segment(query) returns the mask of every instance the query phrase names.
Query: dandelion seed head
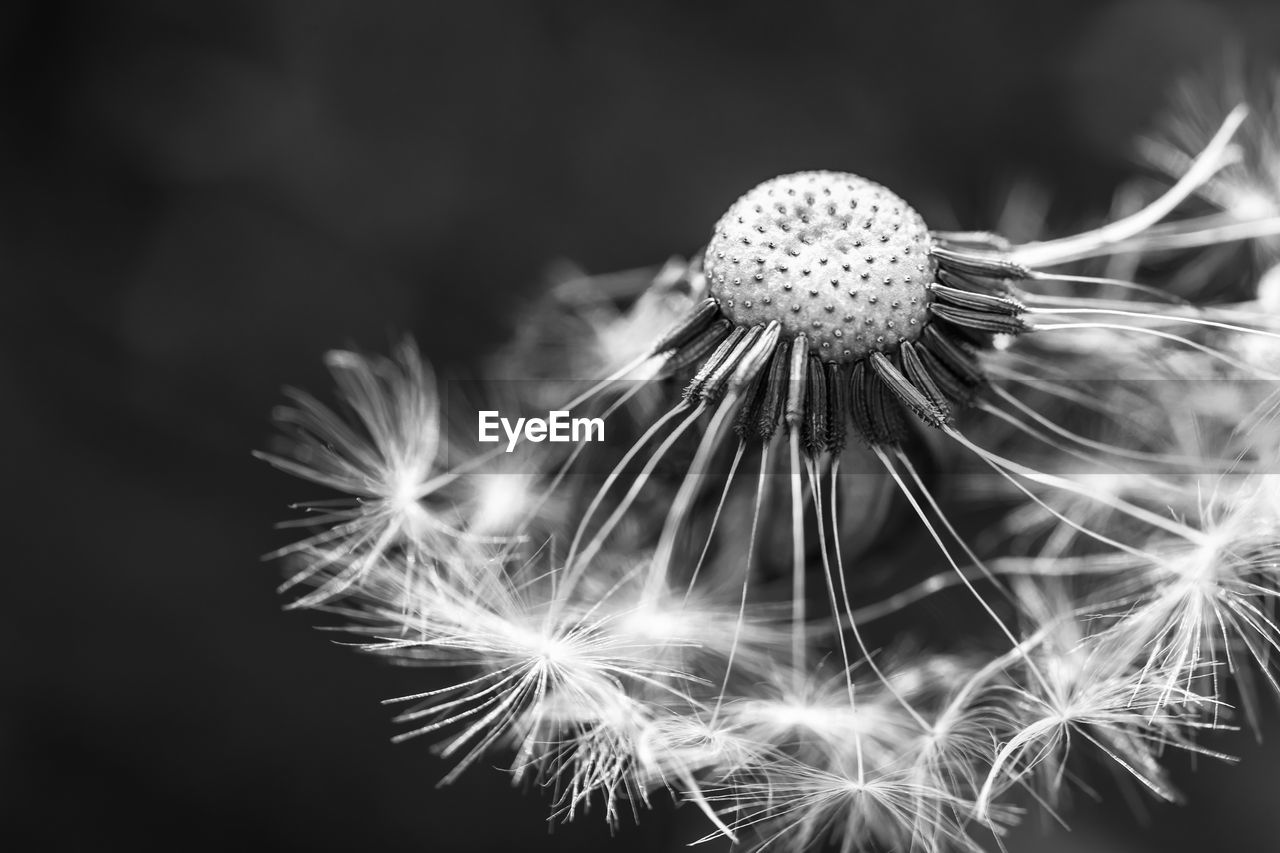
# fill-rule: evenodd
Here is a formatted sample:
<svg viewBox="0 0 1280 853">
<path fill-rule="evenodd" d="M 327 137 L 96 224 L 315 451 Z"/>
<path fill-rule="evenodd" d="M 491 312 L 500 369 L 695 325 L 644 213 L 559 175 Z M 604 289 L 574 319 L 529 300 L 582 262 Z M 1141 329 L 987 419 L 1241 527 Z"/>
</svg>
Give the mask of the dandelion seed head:
<svg viewBox="0 0 1280 853">
<path fill-rule="evenodd" d="M 520 391 L 544 408 L 554 409 L 575 392 L 573 379 L 604 375 L 640 355 L 691 306 L 693 291 L 702 292 L 702 278 L 684 258 L 672 257 L 659 269 L 648 268 L 593 275 L 571 266 L 558 272 L 554 287 L 529 308 L 512 341 L 491 359 L 491 373 L 506 379 L 538 380 L 520 383 Z"/>
<path fill-rule="evenodd" d="M 750 710 L 741 716 L 754 716 L 769 724 L 788 729 L 805 728 L 815 731 L 822 731 L 850 727 L 849 722 L 853 715 L 848 713 L 849 709 L 839 709 L 817 706 L 795 699 L 790 700 L 758 701 L 750 703 Z"/>
<path fill-rule="evenodd" d="M 855 750 L 865 766 L 887 766 L 901 759 L 904 747 L 920 729 L 878 681 L 854 680 L 843 673 L 823 679 L 796 673 L 785 668 L 775 668 L 766 682 L 757 685 L 755 695 L 744 695 L 731 702 L 725 711 L 735 728 L 751 739 L 814 760 L 833 759 Z"/>
<path fill-rule="evenodd" d="M 707 796 L 710 801 L 725 804 L 725 814 L 733 817 L 732 827 L 737 831 L 753 830 L 757 839 L 753 849 L 781 849 L 795 851 L 815 849 L 825 841 L 845 853 L 869 849 L 917 850 L 926 853 L 940 853 L 947 850 L 977 850 L 981 848 L 966 837 L 961 816 L 968 813 L 970 806 L 962 797 L 918 783 L 905 772 L 870 773 L 857 768 L 855 760 L 847 766 L 827 767 L 780 757 L 752 769 L 732 786 L 718 787 Z"/>
<path fill-rule="evenodd" d="M 1249 103 L 1255 116 L 1235 142 L 1222 169 L 1198 191 L 1202 197 L 1241 220 L 1280 216 L 1280 112 L 1280 76 L 1256 74 L 1242 54 L 1231 52 L 1217 67 L 1186 76 L 1174 90 L 1170 109 L 1163 119 L 1158 132 L 1140 142 L 1142 153 L 1150 164 L 1176 178 L 1211 136 L 1226 114 L 1238 104 Z M 1274 256 L 1276 245 L 1272 239 L 1270 253 Z"/>
<path fill-rule="evenodd" d="M 724 774 L 747 765 L 768 750 L 768 746 L 752 740 L 733 728 L 722 719 L 711 719 L 697 712 L 658 714 L 644 726 L 637 738 L 635 756 L 644 774 L 656 783 L 669 784 L 674 780 L 691 778 L 694 772 L 710 769 Z"/>
<path fill-rule="evenodd" d="M 1231 541 L 1228 531 L 1219 529 L 1206 532 L 1203 539 L 1190 547 L 1178 558 L 1170 561 L 1168 565 L 1175 577 L 1191 589 L 1203 594 L 1212 594 L 1229 561 Z"/>
<path fill-rule="evenodd" d="M 762 183 L 739 198 L 719 220 L 706 251 L 705 269 L 710 289 L 728 318 L 743 328 L 778 320 L 786 337 L 805 335 L 824 362 L 850 363 L 872 352 L 893 350 L 900 341 L 917 339 L 928 315 L 929 285 L 938 266 L 930 254 L 932 240 L 922 217 L 901 198 L 880 185 L 849 173 L 815 171 L 785 175 Z"/>
<path fill-rule="evenodd" d="M 1261 218 L 1280 214 L 1280 205 L 1274 197 L 1264 192 L 1256 186 L 1238 188 L 1230 202 L 1230 209 L 1238 218 L 1247 219 Z"/>
<path fill-rule="evenodd" d="M 682 613 L 650 605 L 635 608 L 625 613 L 619 621 L 619 630 L 637 636 L 659 641 L 664 641 L 685 636 L 690 633 L 687 618 Z"/>
<path fill-rule="evenodd" d="M 645 570 L 652 565 L 652 556 L 630 557 L 611 555 L 597 559 L 593 571 L 583 578 L 579 594 L 586 600 L 595 602 L 599 613 L 608 615 L 611 633 L 650 649 L 669 664 L 720 674 L 725 661 L 731 657 L 738 673 L 765 674 L 775 669 L 776 647 L 787 639 L 774 608 L 754 605 L 741 609 L 739 604 L 705 591 L 648 586 L 643 583 Z"/>
<path fill-rule="evenodd" d="M 437 556 L 450 552 L 465 538 L 448 502 L 435 500 L 452 478 L 440 477 L 442 426 L 434 377 L 410 340 L 404 341 L 391 359 L 335 350 L 325 355 L 342 405 L 336 410 L 299 391 L 290 392 L 294 404 L 278 408 L 274 416 L 287 437 L 280 452 L 258 455 L 284 472 L 340 492 L 345 498 L 307 507 L 315 510 L 309 520 L 322 530 L 276 553 L 301 558 L 303 566 L 285 586 L 306 582 L 317 587 L 299 602 L 314 603 L 336 595 L 377 569 L 380 563 L 399 548 L 428 546 Z"/>
<path fill-rule="evenodd" d="M 1260 307 L 1268 314 L 1272 316 L 1280 316 L 1280 264 L 1274 264 L 1267 269 L 1260 278 L 1257 288 L 1257 296 Z M 1274 350 L 1273 343 L 1270 348 Z"/>
<path fill-rule="evenodd" d="M 670 261 L 656 276 L 654 284 L 624 311 L 607 314 L 604 309 L 597 309 L 590 317 L 591 336 L 584 342 L 581 355 L 588 357 L 586 363 L 576 368 L 572 375 L 589 376 L 601 371 L 611 370 L 641 354 L 654 339 L 662 334 L 691 305 L 687 294 L 673 292 L 664 286 L 664 276 L 670 277 L 672 266 Z"/>
<path fill-rule="evenodd" d="M 1250 715 L 1256 707 L 1256 697 L 1242 665 L 1250 659 L 1278 693 L 1280 689 L 1271 666 L 1275 652 L 1280 649 L 1280 636 L 1275 617 L 1275 591 L 1280 543 L 1277 529 L 1274 476 L 1266 475 L 1236 483 L 1226 480 L 1202 500 L 1199 515 L 1193 519 L 1198 537 L 1191 541 L 1158 535 L 1144 544 L 1150 560 L 1133 567 L 1114 587 L 1129 605 L 1128 611 L 1109 633 L 1128 644 L 1127 655 L 1142 662 L 1145 680 L 1158 689 L 1165 703 L 1177 702 L 1191 684 L 1213 701 L 1220 695 L 1226 672 L 1240 677 L 1238 682 Z"/>
<path fill-rule="evenodd" d="M 508 534 L 517 530 L 537 500 L 535 475 L 518 472 L 496 472 L 473 477 L 470 482 L 471 490 L 467 504 L 468 510 L 469 530 L 475 534 L 486 535 Z"/>
</svg>

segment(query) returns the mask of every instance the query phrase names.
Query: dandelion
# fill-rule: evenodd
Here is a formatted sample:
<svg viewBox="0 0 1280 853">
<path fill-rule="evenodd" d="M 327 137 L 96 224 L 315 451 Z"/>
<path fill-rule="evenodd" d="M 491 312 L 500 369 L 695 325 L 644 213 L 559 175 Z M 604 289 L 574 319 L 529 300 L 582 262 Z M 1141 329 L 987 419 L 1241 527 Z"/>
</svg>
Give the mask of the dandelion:
<svg viewBox="0 0 1280 853">
<path fill-rule="evenodd" d="M 876 447 L 893 447 L 904 438 L 908 411 L 927 425 L 950 430 L 956 408 L 971 402 L 988 381 L 979 354 L 996 343 L 996 335 L 1019 335 L 1030 331 L 1118 326 L 1175 340 L 1178 336 L 1136 324 L 1033 322 L 1032 316 L 1107 314 L 1131 321 L 1147 319 L 1143 312 L 1067 302 L 1013 289 L 1012 282 L 1052 281 L 1055 277 L 1032 269 L 1112 251 L 1114 245 L 1149 227 L 1219 167 L 1227 141 L 1243 116 L 1235 115 L 1172 193 L 1130 219 L 1074 238 L 1010 248 L 989 235 L 931 233 L 909 205 L 883 187 L 856 176 L 832 173 L 801 173 L 768 181 L 736 201 L 717 226 L 703 261 L 708 297 L 651 350 L 665 362 L 700 365 L 671 419 L 715 411 L 718 431 L 727 432 L 732 409 L 739 434 L 767 439 L 784 426 L 810 455 L 844 450 L 848 420 L 858 438 Z M 1225 326 L 1168 312 L 1156 319 Z"/>
<path fill-rule="evenodd" d="M 753 828 L 759 836 L 754 849 L 782 848 L 793 850 L 815 849 L 825 841 L 844 853 L 876 847 L 937 853 L 949 850 L 981 851 L 952 815 L 968 811 L 968 806 L 946 790 L 924 787 L 903 773 L 868 772 L 857 767 L 854 758 L 833 759 L 830 769 L 779 758 L 760 767 L 725 794 L 713 793 L 712 802 L 726 801 L 726 810 L 734 814 L 734 831 Z"/>
<path fill-rule="evenodd" d="M 750 697 L 738 698 L 724 708 L 725 716 L 750 739 L 768 745 L 779 753 L 816 760 L 834 750 L 845 750 L 856 742 L 864 766 L 882 768 L 899 760 L 901 746 L 920 730 L 916 721 L 881 683 L 862 679 L 852 684 L 848 672 L 818 681 L 798 677 L 793 673 L 778 671 L 770 681 L 757 686 Z"/>
<path fill-rule="evenodd" d="M 1169 746 L 1225 758 L 1195 745 L 1194 733 L 1218 727 L 1216 721 L 1202 721 L 1198 715 L 1216 702 L 1185 688 L 1168 686 L 1167 672 L 1148 668 L 1140 672 L 1122 632 L 1096 631 L 1073 612 L 1061 586 L 1051 583 L 1021 599 L 1025 602 L 1043 594 L 1041 616 L 1048 621 L 1035 638 L 1034 673 L 1009 670 L 1010 682 L 992 687 L 1001 700 L 1012 703 L 1016 730 L 1001 744 L 978 799 L 978 813 L 985 816 L 995 792 L 1035 771 L 1041 775 L 1043 794 L 1051 804 L 1061 792 L 1073 737 L 1094 747 L 1159 798 L 1172 801 L 1178 799 L 1157 758 Z"/>
<path fill-rule="evenodd" d="M 549 789 L 555 817 L 571 819 L 598 806 L 611 824 L 667 792 L 698 807 L 720 836 L 765 848 L 975 850 L 1019 816 L 1011 801 L 1025 792 L 1051 811 L 1061 806 L 1073 755 L 1089 751 L 1163 800 L 1176 797 L 1159 759 L 1167 748 L 1218 755 L 1196 741 L 1230 717 L 1228 675 L 1252 704 L 1251 673 L 1272 681 L 1280 501 L 1262 469 L 1274 459 L 1274 410 L 1229 389 L 1225 379 L 1276 379 L 1277 318 L 1248 305 L 1200 307 L 1128 278 L 1067 274 L 1065 265 L 1124 255 L 1136 274 L 1148 253 L 1197 249 L 1280 233 L 1275 213 L 1237 199 L 1241 107 L 1200 136 L 1180 132 L 1160 153 L 1175 183 L 1160 197 L 1074 236 L 1016 244 L 988 232 L 934 232 L 902 197 L 852 173 L 802 172 L 764 181 L 728 207 L 702 253 L 650 273 L 564 277 L 490 372 L 521 380 L 510 405 L 596 409 L 627 437 L 620 445 L 488 454 L 462 440 L 451 464 L 432 372 L 408 343 L 391 359 L 331 353 L 342 415 L 297 391 L 277 416 L 294 441 L 263 459 L 345 497 L 309 507 L 313 533 L 280 551 L 303 564 L 287 585 L 311 588 L 294 603 L 347 617 L 363 651 L 403 664 L 448 668 L 453 681 L 396 699 L 403 738 L 440 737 L 452 780 L 491 751 L 509 751 L 511 776 Z M 880 645 L 890 621 L 951 587 L 964 588 L 972 632 L 945 648 Z M 983 500 L 998 497 L 1008 515 L 979 538 L 957 520 L 928 469 L 960 460 L 984 474 Z M 890 594 L 862 570 L 877 561 L 902 569 L 876 536 L 896 506 L 928 546 L 909 568 L 924 579 Z M 1223 204 L 1222 215 L 1173 218 L 1194 195 Z"/>
<path fill-rule="evenodd" d="M 1280 109 L 1280 76 L 1259 74 L 1250 69 L 1243 53 L 1229 52 L 1222 56 L 1219 67 L 1186 78 L 1178 85 L 1158 131 L 1141 140 L 1140 149 L 1144 159 L 1166 175 L 1180 175 L 1236 104 L 1248 104 L 1257 118 L 1235 142 L 1230 160 L 1196 192 L 1227 215 L 1218 219 L 1223 227 L 1258 228 L 1260 237 L 1275 236 L 1267 231 L 1266 224 L 1280 215 Z M 1273 255 L 1278 244 L 1265 239 L 1259 248 Z"/>
<path fill-rule="evenodd" d="M 1247 686 L 1249 673 L 1240 666 L 1241 654 L 1256 665 L 1255 671 L 1280 693 L 1271 662 L 1273 652 L 1280 649 L 1280 631 L 1275 622 L 1275 603 L 1280 577 L 1280 526 L 1272 477 L 1249 477 L 1242 483 L 1223 482 L 1218 492 L 1205 496 L 1196 522 L 1205 537 L 1197 544 L 1161 541 L 1147 545 L 1155 560 L 1120 575 L 1111 595 L 1134 602 L 1131 611 L 1111 629 L 1115 636 L 1135 645 L 1133 656 L 1144 660 L 1144 681 L 1161 682 L 1154 674 L 1163 673 L 1164 695 L 1173 697 L 1179 689 L 1208 681 L 1211 698 L 1221 695 L 1220 677 L 1228 673 Z M 1248 691 L 1242 693 L 1249 709 L 1257 709 L 1257 698 Z"/>
<path fill-rule="evenodd" d="M 405 542 L 423 543 L 425 552 L 440 552 L 465 537 L 448 506 L 431 503 L 455 477 L 439 469 L 442 436 L 439 403 L 433 377 L 410 341 L 401 345 L 394 360 L 365 357 L 349 351 L 332 351 L 325 359 L 352 416 L 342 416 L 302 391 L 290 390 L 292 405 L 277 408 L 273 418 L 292 438 L 282 453 L 263 453 L 258 456 L 284 471 L 345 494 L 343 500 L 303 504 L 312 514 L 288 526 L 323 527 L 320 531 L 274 554 L 302 554 L 304 567 L 285 584 L 285 589 L 320 575 L 326 576 L 315 591 L 298 602 L 299 607 L 317 603 L 358 582 Z"/>
<path fill-rule="evenodd" d="M 511 575 L 498 563 L 485 582 L 464 586 L 437 575 L 426 575 L 387 606 L 375 607 L 364 618 L 385 624 L 386 639 L 363 646 L 367 651 L 407 661 L 442 663 L 469 667 L 481 674 L 451 686 L 390 701 L 416 704 L 397 718 L 416 726 L 397 739 L 421 736 L 466 721 L 462 732 L 452 737 L 442 754 L 463 756 L 453 774 L 465 769 L 506 733 L 522 728 L 516 763 L 518 768 L 538 753 L 548 728 L 605 723 L 629 712 L 628 681 L 682 699 L 687 675 L 660 662 L 653 646 L 612 630 L 616 618 L 600 614 L 598 606 L 567 606 L 542 588 L 550 580 L 526 567 Z M 414 604 L 410 611 L 401 604 L 402 598 Z"/>
<path fill-rule="evenodd" d="M 601 375 L 643 354 L 653 340 L 673 324 L 687 304 L 691 268 L 686 260 L 674 256 L 655 272 L 650 267 L 594 277 L 570 265 L 558 268 L 549 297 L 535 305 L 529 321 L 521 324 L 514 339 L 493 361 L 508 374 L 514 366 L 522 379 L 543 379 L 553 392 L 558 390 L 554 381 Z M 547 404 L 558 403 L 564 398 L 546 397 Z M 619 299 L 627 306 L 620 308 Z"/>
</svg>

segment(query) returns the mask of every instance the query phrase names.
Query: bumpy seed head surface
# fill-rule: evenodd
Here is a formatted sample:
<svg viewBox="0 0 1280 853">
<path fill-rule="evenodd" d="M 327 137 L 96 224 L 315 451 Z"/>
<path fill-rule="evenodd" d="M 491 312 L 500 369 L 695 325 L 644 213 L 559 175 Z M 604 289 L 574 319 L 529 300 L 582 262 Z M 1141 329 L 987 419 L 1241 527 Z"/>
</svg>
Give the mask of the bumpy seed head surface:
<svg viewBox="0 0 1280 853">
<path fill-rule="evenodd" d="M 787 338 L 804 333 L 813 352 L 827 362 L 853 362 L 874 351 L 892 351 L 903 341 L 917 339 L 926 321 L 929 298 L 928 285 L 936 278 L 929 231 L 919 214 L 895 194 L 876 183 L 849 173 L 817 171 L 785 175 L 765 182 L 746 193 L 720 219 L 706 251 L 705 268 L 711 292 L 730 321 L 746 327 L 778 320 Z"/>
</svg>

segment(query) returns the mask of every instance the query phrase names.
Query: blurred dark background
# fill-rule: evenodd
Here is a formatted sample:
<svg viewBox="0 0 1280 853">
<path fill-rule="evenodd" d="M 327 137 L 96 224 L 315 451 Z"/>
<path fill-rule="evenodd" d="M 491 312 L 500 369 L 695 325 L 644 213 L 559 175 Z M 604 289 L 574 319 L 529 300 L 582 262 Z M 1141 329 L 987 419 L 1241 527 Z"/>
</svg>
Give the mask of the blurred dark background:
<svg viewBox="0 0 1280 853">
<path fill-rule="evenodd" d="M 324 390 L 321 352 L 348 343 L 379 350 L 407 330 L 437 364 L 464 370 L 509 335 L 550 264 L 565 257 L 597 273 L 696 250 L 725 206 L 759 179 L 812 167 L 857 171 L 891 186 L 939 226 L 990 227 L 1009 188 L 1026 179 L 1050 189 L 1056 221 L 1105 210 L 1115 184 L 1133 171 L 1131 138 L 1152 119 L 1170 82 L 1239 43 L 1264 60 L 1280 59 L 1280 6 L 1272 2 L 1009 0 L 979 4 L 898 0 L 892 3 L 343 3 L 320 0 L 9 2 L 0 6 L 0 415 L 6 512 L 0 723 L 0 832 L 23 850 L 207 849 L 370 850 L 678 849 L 703 829 L 693 810 L 664 808 L 616 834 L 591 819 L 547 833 L 544 798 L 512 791 L 501 773 L 480 767 L 451 789 L 433 788 L 445 769 L 425 740 L 395 747 L 384 698 L 421 689 L 423 674 L 389 669 L 338 646 L 305 614 L 281 612 L 277 568 L 259 556 L 287 540 L 271 527 L 301 487 L 248 456 L 270 436 L 267 415 L 284 382 Z M 1275 851 L 1280 751 L 1228 736 L 1213 745 L 1246 756 L 1242 766 L 1179 767 L 1191 806 L 1151 808 L 1145 825 L 1125 802 L 1082 803 L 1071 816 L 1073 830 L 1042 838 L 1037 820 L 1008 842 L 1017 851 Z"/>
</svg>

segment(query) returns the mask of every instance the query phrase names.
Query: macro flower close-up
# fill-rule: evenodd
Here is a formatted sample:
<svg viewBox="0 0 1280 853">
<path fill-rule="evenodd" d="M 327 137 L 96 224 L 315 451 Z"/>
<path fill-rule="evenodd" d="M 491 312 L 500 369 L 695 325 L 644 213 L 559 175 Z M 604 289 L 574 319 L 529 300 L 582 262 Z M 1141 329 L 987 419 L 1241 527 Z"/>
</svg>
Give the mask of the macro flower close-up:
<svg viewBox="0 0 1280 853">
<path fill-rule="evenodd" d="M 734 10 L 509 5 L 498 18 L 470 8 L 112 3 L 63 17 L 29 8 L 10 17 L 12 135 L 0 155 L 13 177 L 13 333 L 0 377 L 9 392 L 16 493 L 45 512 L 18 527 L 19 636 L 37 648 L 18 663 L 4 765 L 24 849 L 298 849 L 835 851 L 873 853 L 1273 850 L 1280 656 L 1280 10 L 1252 2 L 1048 1 L 1041 4 Z"/>
</svg>

